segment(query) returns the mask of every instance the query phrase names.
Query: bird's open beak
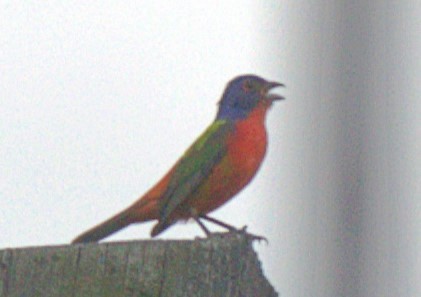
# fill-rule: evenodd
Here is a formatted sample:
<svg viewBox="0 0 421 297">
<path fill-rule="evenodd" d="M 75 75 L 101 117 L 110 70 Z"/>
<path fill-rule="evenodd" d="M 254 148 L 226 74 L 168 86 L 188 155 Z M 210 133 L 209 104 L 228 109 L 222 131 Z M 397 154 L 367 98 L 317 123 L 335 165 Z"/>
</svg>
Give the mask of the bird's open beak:
<svg viewBox="0 0 421 297">
<path fill-rule="evenodd" d="M 269 93 L 269 91 L 277 87 L 285 87 L 285 85 L 281 83 L 277 82 L 268 82 L 263 89 L 263 91 L 265 98 L 271 101 L 285 100 L 284 99 L 286 98 L 282 96 L 281 95 Z"/>
</svg>

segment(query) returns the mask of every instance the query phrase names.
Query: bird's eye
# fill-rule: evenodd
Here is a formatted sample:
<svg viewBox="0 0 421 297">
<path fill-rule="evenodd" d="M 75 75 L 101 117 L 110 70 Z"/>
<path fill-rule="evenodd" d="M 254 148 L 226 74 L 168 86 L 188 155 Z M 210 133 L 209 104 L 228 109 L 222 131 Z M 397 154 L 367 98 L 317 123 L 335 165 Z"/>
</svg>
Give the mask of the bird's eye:
<svg viewBox="0 0 421 297">
<path fill-rule="evenodd" d="M 252 82 L 250 80 L 246 80 L 245 82 L 244 80 L 243 87 L 242 85 L 244 91 L 247 93 L 253 90 L 254 86 Z"/>
</svg>

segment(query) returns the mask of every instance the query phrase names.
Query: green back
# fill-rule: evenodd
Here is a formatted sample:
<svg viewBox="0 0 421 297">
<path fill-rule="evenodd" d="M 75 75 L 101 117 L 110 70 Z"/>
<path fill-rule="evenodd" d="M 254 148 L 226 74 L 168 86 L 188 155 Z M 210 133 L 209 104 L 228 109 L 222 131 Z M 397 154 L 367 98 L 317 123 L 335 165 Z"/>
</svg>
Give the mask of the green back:
<svg viewBox="0 0 421 297">
<path fill-rule="evenodd" d="M 160 224 L 165 223 L 174 210 L 179 206 L 204 182 L 214 166 L 221 160 L 226 153 L 226 139 L 229 133 L 233 128 L 233 122 L 222 120 L 216 120 L 208 128 L 193 144 L 185 153 L 178 162 L 175 171 L 170 180 L 168 187 L 161 200 L 160 211 Z"/>
</svg>

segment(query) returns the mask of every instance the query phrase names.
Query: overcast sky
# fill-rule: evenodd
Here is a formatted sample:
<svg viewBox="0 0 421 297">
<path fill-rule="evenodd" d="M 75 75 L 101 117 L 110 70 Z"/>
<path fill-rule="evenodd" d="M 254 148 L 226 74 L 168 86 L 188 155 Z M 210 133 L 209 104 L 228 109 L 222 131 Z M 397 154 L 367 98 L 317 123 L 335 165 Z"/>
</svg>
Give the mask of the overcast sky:
<svg viewBox="0 0 421 297">
<path fill-rule="evenodd" d="M 383 18 L 373 18 L 379 10 L 363 5 L 339 5 L 332 1 L 309 1 L 306 5 L 291 1 L 144 1 L 126 1 L 52 2 L 0 1 L 0 209 L 0 248 L 40 245 L 65 244 L 81 232 L 131 204 L 160 178 L 215 117 L 218 101 L 227 81 L 239 74 L 252 73 L 287 84 L 287 90 L 279 90 L 288 100 L 275 105 L 268 115 L 269 149 L 263 165 L 254 181 L 231 202 L 215 212 L 214 216 L 239 227 L 249 225 L 249 231 L 266 236 L 271 244 L 256 245 L 265 273 L 282 296 L 338 296 L 350 289 L 337 284 L 342 280 L 346 287 L 348 275 L 358 284 L 365 277 L 354 277 L 352 264 L 359 251 L 350 249 L 361 238 L 353 233 L 342 242 L 335 234 L 346 234 L 348 227 L 341 227 L 340 197 L 347 197 L 347 189 L 341 190 L 342 178 L 352 186 L 349 197 L 356 195 L 356 216 L 344 219 L 346 224 L 371 216 L 376 211 L 360 214 L 358 210 L 364 191 L 355 191 L 359 170 L 369 163 L 358 157 L 377 147 L 377 142 L 367 148 L 358 135 L 372 125 L 360 112 L 372 109 L 377 112 L 380 127 L 388 131 L 393 128 L 404 146 L 394 147 L 385 132 L 375 139 L 382 149 L 384 140 L 388 146 L 373 163 L 381 173 L 408 177 L 407 197 L 413 197 L 419 173 L 413 162 L 400 159 L 397 155 L 415 156 L 418 145 L 414 143 L 417 104 L 400 107 L 390 99 L 390 105 L 376 105 L 375 101 L 353 101 L 349 94 L 368 95 L 359 91 L 367 80 L 380 87 L 389 86 L 409 100 L 418 94 L 414 82 L 420 68 L 413 31 L 417 33 L 416 14 L 409 4 L 401 9 L 382 7 Z M 175 225 L 159 238 L 193 238 L 202 234 L 197 225 L 190 223 Z M 127 228 L 106 240 L 149 238 L 151 223 Z M 399 69 L 409 67 L 408 76 L 381 67 L 384 58 Z M 373 51 L 360 45 L 349 50 L 351 44 L 372 44 L 373 39 L 383 45 Z M 411 263 L 415 252 L 411 249 L 399 264 Z M 413 208 L 407 207 L 415 210 L 407 218 L 419 218 L 419 203 Z M 337 17 L 349 13 L 359 16 L 353 20 Z M 411 266 L 410 275 L 419 275 L 419 266 Z M 390 168 L 386 160 L 395 160 L 397 171 Z M 374 93 L 374 97 L 389 98 L 389 93 Z M 397 25 L 389 28 L 391 16 L 398 20 Z M 375 183 L 369 174 L 365 188 Z M 394 36 L 396 42 L 390 39 L 393 32 L 407 32 Z M 403 45 L 396 51 L 389 51 L 395 44 Z M 342 38 L 351 31 L 351 42 Z M 409 225 L 417 227 L 418 221 L 408 220 Z M 392 179 L 392 184 L 402 185 L 399 179 Z M 366 58 L 355 60 L 354 52 Z M 382 120 L 387 118 L 393 121 L 385 126 Z M 343 168 L 351 168 L 350 174 L 342 172 Z M 344 253 L 345 262 L 337 263 Z M 359 74 L 372 71 L 369 77 Z M 347 89 L 339 89 L 345 81 Z"/>
</svg>

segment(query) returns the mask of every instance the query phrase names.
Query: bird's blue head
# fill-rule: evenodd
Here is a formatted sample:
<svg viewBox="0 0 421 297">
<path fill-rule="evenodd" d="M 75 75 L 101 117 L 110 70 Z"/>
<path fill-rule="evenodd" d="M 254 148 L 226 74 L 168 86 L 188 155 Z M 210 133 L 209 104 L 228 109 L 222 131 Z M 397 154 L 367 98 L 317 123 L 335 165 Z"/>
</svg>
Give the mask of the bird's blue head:
<svg viewBox="0 0 421 297">
<path fill-rule="evenodd" d="M 217 119 L 231 119 L 229 120 L 245 119 L 261 102 L 266 107 L 270 107 L 273 101 L 285 99 L 282 96 L 274 94 L 269 94 L 269 91 L 274 88 L 280 86 L 284 86 L 283 84 L 275 82 L 271 82 L 255 75 L 242 75 L 231 80 L 227 85 L 220 101 L 219 102 L 219 108 L 217 116 Z"/>
</svg>

